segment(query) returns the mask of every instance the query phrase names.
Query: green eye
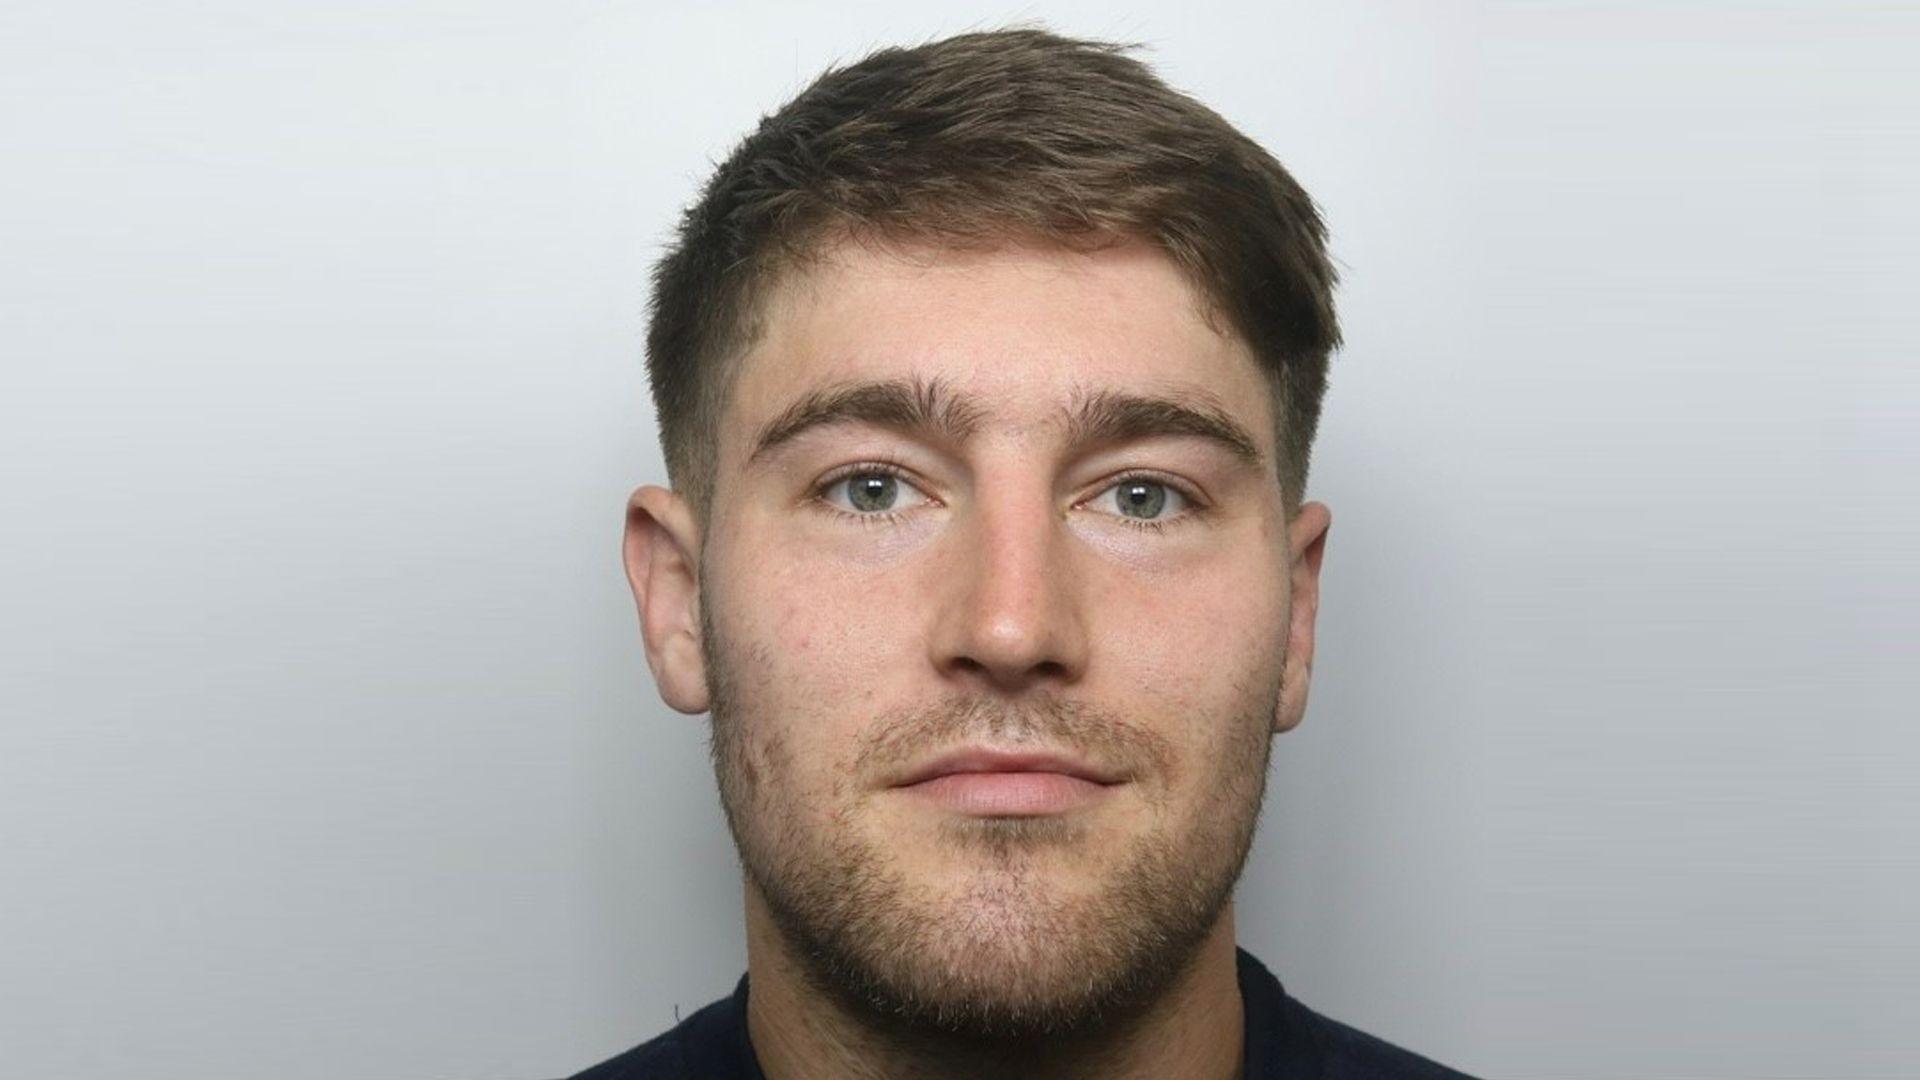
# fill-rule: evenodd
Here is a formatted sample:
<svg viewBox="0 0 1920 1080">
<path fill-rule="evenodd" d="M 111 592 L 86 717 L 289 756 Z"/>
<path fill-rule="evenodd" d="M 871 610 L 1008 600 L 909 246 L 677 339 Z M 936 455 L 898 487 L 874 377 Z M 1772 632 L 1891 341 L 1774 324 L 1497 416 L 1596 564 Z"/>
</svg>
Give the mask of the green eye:
<svg viewBox="0 0 1920 1080">
<path fill-rule="evenodd" d="M 891 509 L 898 497 L 898 480 L 893 476 L 881 474 L 869 474 L 849 478 L 847 482 L 848 499 L 854 509 L 864 512 L 876 512 Z"/>
<path fill-rule="evenodd" d="M 1119 516 L 1142 522 L 1158 522 L 1176 516 L 1189 507 L 1189 500 L 1170 484 L 1144 477 L 1131 477 L 1123 479 L 1096 497 L 1094 504 L 1111 504 L 1111 511 Z"/>
<path fill-rule="evenodd" d="M 861 516 L 878 516 L 930 501 L 901 476 L 891 471 L 869 467 L 846 473 L 825 483 L 819 490 L 818 498 L 839 510 Z"/>
<path fill-rule="evenodd" d="M 1121 513 L 1131 517 L 1156 518 L 1165 506 L 1168 492 L 1164 485 L 1142 481 L 1127 481 L 1115 486 L 1116 500 Z"/>
</svg>

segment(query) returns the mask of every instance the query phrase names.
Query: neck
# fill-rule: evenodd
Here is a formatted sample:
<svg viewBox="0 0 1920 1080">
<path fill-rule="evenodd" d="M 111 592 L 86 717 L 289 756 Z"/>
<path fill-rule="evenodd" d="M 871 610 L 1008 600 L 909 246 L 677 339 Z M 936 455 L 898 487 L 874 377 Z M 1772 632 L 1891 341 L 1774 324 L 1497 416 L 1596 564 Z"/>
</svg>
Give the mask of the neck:
<svg viewBox="0 0 1920 1080">
<path fill-rule="evenodd" d="M 1127 1021 L 1084 1034 L 1021 1041 L 936 1039 L 906 1035 L 811 988 L 773 924 L 757 891 L 748 885 L 746 903 L 749 989 L 747 1023 L 755 1054 L 768 1080 L 919 1078 L 927 1080 L 1012 1073 L 1041 1080 L 1090 1077 L 1132 1080 L 1178 1076 L 1206 1080 L 1233 1080 L 1240 1076 L 1243 1044 L 1243 1009 L 1238 985 L 1232 903 L 1161 997 Z"/>
</svg>

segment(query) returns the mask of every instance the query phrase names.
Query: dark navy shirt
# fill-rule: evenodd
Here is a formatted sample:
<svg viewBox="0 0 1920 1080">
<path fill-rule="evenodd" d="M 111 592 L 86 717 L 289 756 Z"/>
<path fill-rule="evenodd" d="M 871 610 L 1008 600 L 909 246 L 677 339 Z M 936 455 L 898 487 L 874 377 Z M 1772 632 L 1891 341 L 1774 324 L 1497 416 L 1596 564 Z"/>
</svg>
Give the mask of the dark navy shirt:
<svg viewBox="0 0 1920 1080">
<path fill-rule="evenodd" d="M 1243 950 L 1237 950 L 1238 979 L 1243 1001 L 1245 1080 L 1472 1080 L 1465 1075 L 1315 1013 L 1286 994 L 1280 983 L 1260 962 Z M 764 1080 L 749 1038 L 746 1020 L 748 985 L 744 975 L 732 995 L 701 1009 L 661 1036 L 575 1076 L 572 1080 Z"/>
</svg>

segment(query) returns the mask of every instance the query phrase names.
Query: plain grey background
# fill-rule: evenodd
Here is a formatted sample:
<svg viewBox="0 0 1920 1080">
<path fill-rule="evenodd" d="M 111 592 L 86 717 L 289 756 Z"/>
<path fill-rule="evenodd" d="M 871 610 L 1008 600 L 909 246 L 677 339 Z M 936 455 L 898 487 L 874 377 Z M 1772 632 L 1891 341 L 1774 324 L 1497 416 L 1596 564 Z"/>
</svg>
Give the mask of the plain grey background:
<svg viewBox="0 0 1920 1080">
<path fill-rule="evenodd" d="M 1896 1078 L 1920 1075 L 1920 794 L 1916 794 L 1916 321 L 1914 17 L 1874 4 L 1116 3 L 70 3 L 11 2 L 0 15 L 0 470 L 6 510 L 0 537 L 0 1073 L 71 1078 L 530 1078 L 565 1074 L 649 1036 L 730 987 L 743 964 L 737 872 L 714 798 L 701 721 L 668 713 L 652 692 L 616 551 L 625 493 L 662 476 L 640 358 L 648 265 L 712 161 L 822 68 L 880 45 L 1036 18 L 1063 32 L 1146 42 L 1149 62 L 1269 146 L 1323 204 L 1343 269 L 1347 347 L 1337 360 L 1310 492 L 1334 508 L 1315 689 L 1306 725 L 1280 740 L 1265 823 L 1239 897 L 1243 940 L 1318 1009 L 1486 1077 Z"/>
</svg>

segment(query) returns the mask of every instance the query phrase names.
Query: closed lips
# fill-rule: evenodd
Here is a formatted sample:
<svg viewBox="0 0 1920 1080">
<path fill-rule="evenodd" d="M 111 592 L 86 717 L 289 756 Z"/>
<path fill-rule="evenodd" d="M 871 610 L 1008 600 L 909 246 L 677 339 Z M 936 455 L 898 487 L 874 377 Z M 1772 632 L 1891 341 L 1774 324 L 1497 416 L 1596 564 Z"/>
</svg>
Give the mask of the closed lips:
<svg viewBox="0 0 1920 1080">
<path fill-rule="evenodd" d="M 1076 757 L 1050 752 L 1030 752 L 969 748 L 939 756 L 910 770 L 895 786 L 909 786 L 948 775 L 972 773 L 1016 773 L 1037 772 L 1056 773 L 1097 784 L 1108 785 L 1121 782 L 1124 776 Z"/>
</svg>

